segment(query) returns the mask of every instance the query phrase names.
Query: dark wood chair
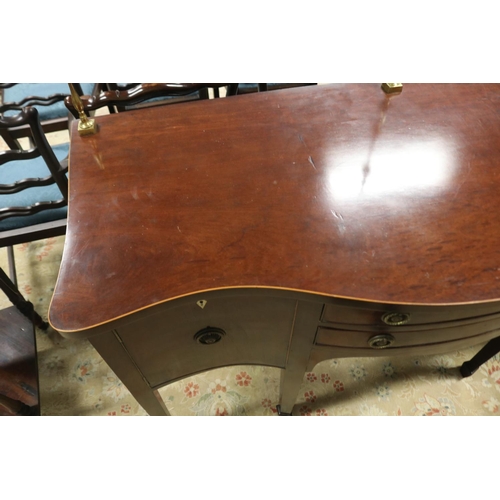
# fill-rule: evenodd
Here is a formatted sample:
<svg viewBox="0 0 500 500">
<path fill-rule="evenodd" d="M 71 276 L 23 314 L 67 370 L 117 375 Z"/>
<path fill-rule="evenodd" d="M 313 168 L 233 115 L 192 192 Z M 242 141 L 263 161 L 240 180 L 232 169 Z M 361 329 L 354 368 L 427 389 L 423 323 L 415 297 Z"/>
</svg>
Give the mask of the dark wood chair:
<svg viewBox="0 0 500 500">
<path fill-rule="evenodd" d="M 20 111 L 17 116 L 0 118 L 0 130 L 10 129 L 19 126 L 26 126 L 30 129 L 33 147 L 27 150 L 15 148 L 0 152 L 0 248 L 6 247 L 8 254 L 10 280 L 4 273 L 0 273 L 0 287 L 16 306 L 23 301 L 22 296 L 17 289 L 14 253 L 13 245 L 35 241 L 39 239 L 62 235 L 66 233 L 67 200 L 68 196 L 67 163 L 69 144 L 62 144 L 51 148 L 43 132 L 37 108 L 27 107 Z M 38 327 L 45 327 L 44 323 L 37 320 Z"/>
<path fill-rule="evenodd" d="M 29 316 L 21 314 L 15 307 L 11 307 L 0 310 L 0 416 L 40 416 L 39 386 L 35 330 L 32 320 Z M 33 306 L 30 313 L 34 313 Z"/>
<path fill-rule="evenodd" d="M 108 83 L 97 85 L 93 95 L 82 95 L 82 102 L 85 113 L 90 113 L 100 108 L 107 107 L 111 113 L 127 111 L 138 107 L 142 107 L 173 104 L 190 100 L 209 98 L 209 89 L 213 90 L 214 97 L 221 97 L 221 89 L 225 90 L 226 96 L 236 95 L 238 84 L 226 83 L 141 83 L 125 84 Z M 71 96 L 65 98 L 65 104 L 76 119 L 78 114 L 73 104 Z"/>
<path fill-rule="evenodd" d="M 460 368 L 460 372 L 463 377 L 468 377 L 473 375 L 481 365 L 499 353 L 500 353 L 500 337 L 490 340 L 471 360 L 464 362 Z"/>
<path fill-rule="evenodd" d="M 68 129 L 68 111 L 64 104 L 64 98 L 70 94 L 68 83 L 0 83 L 0 117 L 13 117 L 24 107 L 33 106 L 38 109 L 42 127 L 45 133 L 49 133 Z M 0 129 L 0 135 L 10 148 L 19 147 L 18 139 L 30 136 L 29 126 L 17 126 L 10 129 Z M 75 88 L 79 94 L 92 94 L 96 85 L 92 83 L 76 83 Z"/>
<path fill-rule="evenodd" d="M 0 288 L 19 312 L 32 321 L 35 325 L 43 330 L 47 329 L 49 325 L 40 316 L 34 309 L 33 305 L 28 301 L 24 297 L 20 292 L 17 287 L 0 266 Z"/>
</svg>

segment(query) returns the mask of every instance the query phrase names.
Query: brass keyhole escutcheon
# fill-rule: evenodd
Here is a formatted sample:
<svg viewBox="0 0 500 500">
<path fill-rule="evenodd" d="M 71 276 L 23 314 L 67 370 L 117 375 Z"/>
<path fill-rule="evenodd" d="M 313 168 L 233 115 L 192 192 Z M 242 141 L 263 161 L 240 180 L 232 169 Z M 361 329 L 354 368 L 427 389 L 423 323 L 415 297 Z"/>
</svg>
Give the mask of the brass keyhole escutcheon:
<svg viewBox="0 0 500 500">
<path fill-rule="evenodd" d="M 368 341 L 370 347 L 376 349 L 383 349 L 389 347 L 394 344 L 395 340 L 395 339 L 392 335 L 386 334 L 381 334 L 383 335 L 378 335 L 370 338 Z"/>
</svg>

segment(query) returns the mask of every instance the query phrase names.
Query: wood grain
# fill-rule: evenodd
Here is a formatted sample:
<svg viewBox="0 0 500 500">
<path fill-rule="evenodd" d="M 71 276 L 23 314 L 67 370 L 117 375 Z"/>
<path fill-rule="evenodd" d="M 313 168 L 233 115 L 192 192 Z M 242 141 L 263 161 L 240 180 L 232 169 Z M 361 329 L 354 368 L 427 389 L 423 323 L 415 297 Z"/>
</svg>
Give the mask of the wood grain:
<svg viewBox="0 0 500 500">
<path fill-rule="evenodd" d="M 376 84 L 305 87 L 140 110 L 97 118 L 101 130 L 94 136 L 81 137 L 73 132 L 70 157 L 69 226 L 61 269 L 50 311 L 50 320 L 55 329 L 68 332 L 88 329 L 146 307 L 203 290 L 254 287 L 300 290 L 321 295 L 387 303 L 437 305 L 500 300 L 500 198 L 497 194 L 500 176 L 500 85 L 431 84 L 407 84 L 401 94 L 387 97 Z"/>
</svg>

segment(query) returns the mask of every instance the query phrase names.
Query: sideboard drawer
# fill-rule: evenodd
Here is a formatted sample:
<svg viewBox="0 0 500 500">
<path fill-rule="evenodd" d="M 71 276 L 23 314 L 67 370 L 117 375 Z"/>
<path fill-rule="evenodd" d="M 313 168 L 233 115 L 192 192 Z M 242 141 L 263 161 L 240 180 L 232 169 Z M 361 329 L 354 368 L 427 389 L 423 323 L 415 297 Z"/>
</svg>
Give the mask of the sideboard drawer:
<svg viewBox="0 0 500 500">
<path fill-rule="evenodd" d="M 369 348 L 376 349 L 390 349 L 445 342 L 472 337 L 500 329 L 500 319 L 457 325 L 449 327 L 420 330 L 412 330 L 384 332 L 356 331 L 333 328 L 318 327 L 315 344 L 333 347 L 344 347 L 365 349 Z"/>
<path fill-rule="evenodd" d="M 199 372 L 223 366 L 253 364 L 284 367 L 296 308 L 296 301 L 287 298 L 267 297 L 233 297 L 215 298 L 208 292 L 201 297 L 193 298 L 187 296 L 182 305 L 173 304 L 139 322 L 132 322 L 116 330 L 126 350 L 149 383 L 153 387 Z"/>
<path fill-rule="evenodd" d="M 496 302 L 477 304 L 469 304 L 461 306 L 419 306 L 389 305 L 385 306 L 381 304 L 353 302 L 351 305 L 326 304 L 320 321 L 324 323 L 331 323 L 337 326 L 344 325 L 362 325 L 378 327 L 395 327 L 444 323 L 464 319 L 477 318 L 478 321 L 496 313 L 500 313 L 500 303 Z"/>
</svg>

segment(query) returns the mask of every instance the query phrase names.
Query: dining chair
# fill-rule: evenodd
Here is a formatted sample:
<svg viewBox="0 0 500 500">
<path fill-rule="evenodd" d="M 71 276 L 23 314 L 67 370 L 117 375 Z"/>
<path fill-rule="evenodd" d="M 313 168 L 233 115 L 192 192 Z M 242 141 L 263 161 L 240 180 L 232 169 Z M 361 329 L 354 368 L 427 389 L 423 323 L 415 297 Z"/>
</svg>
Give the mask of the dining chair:
<svg viewBox="0 0 500 500">
<path fill-rule="evenodd" d="M 226 83 L 159 83 L 115 84 L 96 84 L 95 91 L 92 95 L 82 95 L 81 99 L 84 111 L 88 113 L 107 106 L 111 113 L 127 111 L 140 107 L 163 105 L 168 105 L 195 99 L 209 99 L 209 89 L 212 89 L 215 98 L 221 97 L 223 88 L 226 96 L 236 95 L 238 84 Z M 73 104 L 71 96 L 65 98 L 65 104 L 76 119 L 78 114 Z"/>
<path fill-rule="evenodd" d="M 0 116 L 7 117 L 16 115 L 23 107 L 33 106 L 38 109 L 42 127 L 45 133 L 49 133 L 68 129 L 68 111 L 64 104 L 64 98 L 70 94 L 68 83 L 0 83 Z M 30 137 L 29 126 L 17 126 L 10 129 L 0 129 L 0 135 L 10 148 L 19 147 L 19 138 Z M 91 83 L 76 83 L 75 89 L 79 95 L 92 94 L 95 84 Z"/>
<path fill-rule="evenodd" d="M 25 107 L 14 117 L 0 117 L 0 130 L 7 130 L 21 126 L 27 126 L 31 133 L 32 146 L 28 149 L 12 148 L 0 152 L 0 248 L 7 248 L 10 279 L 4 272 L 0 272 L 0 287 L 9 297 L 12 302 L 23 312 L 23 298 L 17 287 L 15 263 L 13 245 L 34 241 L 45 238 L 66 234 L 67 202 L 68 198 L 67 161 L 69 147 L 68 143 L 58 145 L 51 147 L 42 129 L 38 110 L 33 107 Z M 46 328 L 47 324 L 37 315 L 37 327 Z"/>
<path fill-rule="evenodd" d="M 31 305 L 31 314 L 22 314 L 14 307 L 8 307 L 0 310 L 0 416 L 40 416 L 40 409 L 37 355 L 35 330 L 32 315 L 34 311 Z"/>
</svg>

